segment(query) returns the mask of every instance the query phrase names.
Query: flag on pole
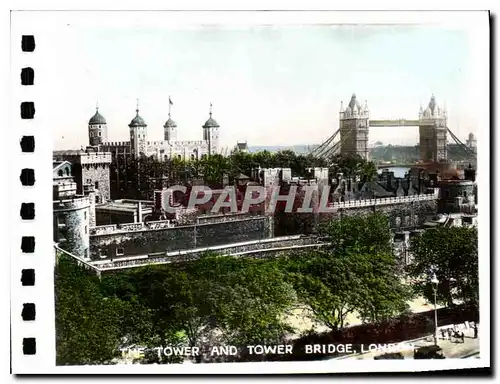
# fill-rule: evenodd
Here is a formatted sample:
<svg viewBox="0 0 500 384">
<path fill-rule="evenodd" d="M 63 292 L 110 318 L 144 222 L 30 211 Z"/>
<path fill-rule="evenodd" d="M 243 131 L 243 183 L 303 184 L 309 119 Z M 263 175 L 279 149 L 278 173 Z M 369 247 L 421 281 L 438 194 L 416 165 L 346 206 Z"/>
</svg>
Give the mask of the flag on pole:
<svg viewBox="0 0 500 384">
<path fill-rule="evenodd" d="M 172 105 L 173 105 L 173 101 L 172 103 L 171 99 L 169 95 L 169 104 Z"/>
</svg>

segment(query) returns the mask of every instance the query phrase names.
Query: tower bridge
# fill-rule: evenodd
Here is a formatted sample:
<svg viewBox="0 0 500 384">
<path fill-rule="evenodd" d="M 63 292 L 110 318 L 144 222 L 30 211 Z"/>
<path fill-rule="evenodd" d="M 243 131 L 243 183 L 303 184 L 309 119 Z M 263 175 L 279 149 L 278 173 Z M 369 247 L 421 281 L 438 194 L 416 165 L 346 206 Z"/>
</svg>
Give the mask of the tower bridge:
<svg viewBox="0 0 500 384">
<path fill-rule="evenodd" d="M 419 127 L 420 160 L 426 162 L 434 162 L 447 161 L 447 144 L 448 134 L 471 158 L 475 158 L 475 153 L 460 141 L 447 126 L 447 111 L 438 106 L 434 95 L 432 95 L 426 108 L 420 107 L 418 119 L 375 119 L 371 120 L 367 102 L 361 106 L 354 93 L 345 109 L 342 101 L 339 116 L 339 129 L 324 142 L 313 150 L 311 154 L 323 158 L 339 153 L 343 155 L 358 155 L 368 160 L 369 156 L 368 140 L 369 128 L 384 127 Z"/>
</svg>

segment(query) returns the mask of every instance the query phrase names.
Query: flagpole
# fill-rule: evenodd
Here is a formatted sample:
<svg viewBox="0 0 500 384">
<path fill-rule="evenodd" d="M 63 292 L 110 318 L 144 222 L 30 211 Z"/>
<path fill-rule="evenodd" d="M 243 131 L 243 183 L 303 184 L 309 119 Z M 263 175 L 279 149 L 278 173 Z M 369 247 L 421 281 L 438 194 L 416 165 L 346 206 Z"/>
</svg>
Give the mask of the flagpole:
<svg viewBox="0 0 500 384">
<path fill-rule="evenodd" d="M 171 98 L 169 94 L 169 111 L 168 115 L 170 119 L 171 113 Z"/>
</svg>

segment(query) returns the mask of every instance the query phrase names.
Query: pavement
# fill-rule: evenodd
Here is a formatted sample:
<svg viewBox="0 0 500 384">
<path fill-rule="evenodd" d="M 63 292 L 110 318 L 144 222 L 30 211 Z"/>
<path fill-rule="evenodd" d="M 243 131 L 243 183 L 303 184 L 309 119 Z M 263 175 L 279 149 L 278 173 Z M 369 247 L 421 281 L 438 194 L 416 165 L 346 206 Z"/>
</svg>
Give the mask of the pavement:
<svg viewBox="0 0 500 384">
<path fill-rule="evenodd" d="M 286 322 L 297 330 L 294 335 L 290 335 L 290 339 L 295 339 L 300 337 L 302 333 L 314 329 L 315 332 L 319 333 L 324 332 L 328 332 L 330 329 L 326 326 L 315 321 L 314 316 L 306 306 L 304 306 L 295 309 L 284 318 Z M 416 313 L 429 311 L 434 309 L 434 305 L 428 302 L 423 297 L 419 297 L 408 303 L 411 312 Z M 345 326 L 355 326 L 363 323 L 356 312 L 348 314 Z M 439 304 L 437 307 L 442 308 Z"/>
<path fill-rule="evenodd" d="M 462 328 L 458 331 L 464 333 L 464 342 L 454 340 L 442 339 L 440 331 L 439 333 L 438 346 L 442 348 L 443 353 L 446 358 L 479 358 L 479 337 L 474 339 L 474 332 L 472 328 Z M 413 359 L 413 350 L 420 347 L 434 345 L 433 335 L 427 337 L 415 340 L 411 340 L 392 345 L 378 345 L 378 349 L 373 345 L 373 350 L 360 354 L 353 354 L 336 359 L 345 359 L 370 360 L 377 356 L 389 353 L 399 352 L 403 355 L 405 359 Z M 441 329 L 452 328 L 455 326 L 452 324 L 438 328 Z M 460 326 L 465 327 L 462 323 Z"/>
</svg>

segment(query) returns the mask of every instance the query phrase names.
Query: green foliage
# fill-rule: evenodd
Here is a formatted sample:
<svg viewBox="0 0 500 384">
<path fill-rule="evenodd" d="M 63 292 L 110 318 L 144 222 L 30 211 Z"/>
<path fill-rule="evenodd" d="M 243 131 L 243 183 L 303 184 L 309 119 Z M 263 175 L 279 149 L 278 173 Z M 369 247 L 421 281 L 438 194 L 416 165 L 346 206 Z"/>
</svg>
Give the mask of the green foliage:
<svg viewBox="0 0 500 384">
<path fill-rule="evenodd" d="M 342 328 L 348 315 L 357 312 L 364 321 L 381 321 L 402 313 L 407 310 L 407 302 L 410 297 L 410 292 L 403 284 L 398 273 L 391 242 L 392 237 L 387 219 L 379 213 L 365 216 L 349 216 L 329 222 L 322 230 L 322 234 L 333 245 L 325 251 L 308 253 L 288 260 L 288 268 L 291 279 L 301 301 L 309 306 L 318 321 L 333 329 Z"/>
<path fill-rule="evenodd" d="M 423 294 L 432 302 L 434 301 L 433 292 L 429 277 L 434 271 L 439 281 L 437 295 L 438 301 L 443 302 L 450 306 L 455 305 L 454 301 L 462 301 L 474 306 L 478 306 L 479 290 L 478 261 L 478 239 L 477 228 L 457 227 L 436 227 L 428 230 L 416 237 L 412 238 L 410 245 L 410 252 L 415 260 L 408 268 L 408 274 L 415 282 L 415 293 Z"/>
<path fill-rule="evenodd" d="M 334 176 L 339 173 L 342 173 L 346 177 L 352 177 L 359 176 L 362 181 L 372 180 L 373 178 L 377 176 L 377 168 L 375 163 L 366 160 L 358 155 L 345 155 L 337 154 L 329 157 L 329 169 L 330 175 Z"/>
<path fill-rule="evenodd" d="M 98 279 L 90 274 L 82 267 L 75 265 L 74 260 L 69 260 L 61 255 L 56 269 L 55 278 L 55 287 L 56 339 L 57 350 L 56 361 L 58 365 L 79 364 L 102 364 L 119 355 L 118 348 L 120 340 L 120 318 L 117 313 L 123 312 L 124 308 L 121 301 L 113 298 L 105 298 L 100 292 Z"/>
<path fill-rule="evenodd" d="M 381 214 L 376 213 L 364 216 L 359 215 L 351 216 L 346 216 L 339 220 L 331 220 L 322 227 L 320 231 L 323 235 L 328 237 L 332 249 L 337 253 L 341 253 L 349 249 L 358 252 L 393 253 L 392 242 L 392 236 L 389 223 L 387 217 Z"/>
</svg>

